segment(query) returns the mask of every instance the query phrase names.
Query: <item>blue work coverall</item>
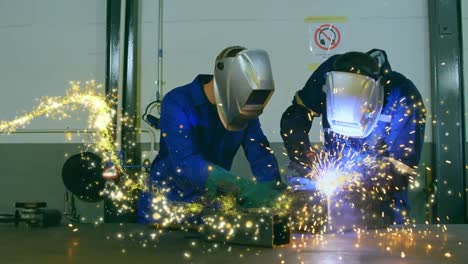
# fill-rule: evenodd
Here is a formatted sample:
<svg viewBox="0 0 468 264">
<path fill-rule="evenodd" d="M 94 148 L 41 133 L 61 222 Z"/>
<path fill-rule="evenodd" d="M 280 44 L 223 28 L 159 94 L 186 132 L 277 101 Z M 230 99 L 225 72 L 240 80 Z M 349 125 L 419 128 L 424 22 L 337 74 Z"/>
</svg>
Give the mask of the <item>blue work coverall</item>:
<svg viewBox="0 0 468 264">
<path fill-rule="evenodd" d="M 420 160 L 422 148 L 424 142 L 425 120 L 426 111 L 420 94 L 414 84 L 399 72 L 392 71 L 385 52 L 380 50 L 385 56 L 385 61 L 381 67 L 382 82 L 384 90 L 384 100 L 380 119 L 370 135 L 365 138 L 347 138 L 332 132 L 327 119 L 326 104 L 326 96 L 322 89 L 326 79 L 326 73 L 332 70 L 333 63 L 339 55 L 334 55 L 320 65 L 308 80 L 303 88 L 297 92 L 290 107 L 284 112 L 281 122 L 281 132 L 290 161 L 307 164 L 312 149 L 308 135 L 312 124 L 313 116 L 322 116 L 322 124 L 324 132 L 324 148 L 332 152 L 338 149 L 361 151 L 367 150 L 380 157 L 387 157 L 395 160 L 398 166 L 402 167 L 389 172 L 393 177 L 392 185 L 395 187 L 394 198 L 396 206 L 404 210 L 408 210 L 410 206 L 408 198 L 408 181 L 409 171 L 417 166 Z M 394 219 L 397 223 L 402 221 L 401 216 L 396 215 Z M 370 50 L 368 54 L 377 50 Z"/>
<path fill-rule="evenodd" d="M 209 174 L 209 167 L 216 165 L 230 171 L 234 157 L 241 145 L 242 146 L 252 172 L 257 181 L 279 180 L 279 171 L 277 162 L 269 146 L 269 142 L 263 133 L 258 118 L 252 119 L 244 130 L 238 131 L 230 131 L 225 129 L 218 115 L 216 107 L 209 102 L 203 90 L 203 85 L 213 79 L 213 75 L 199 75 L 191 83 L 174 89 L 165 96 L 162 103 L 160 122 L 161 135 L 159 152 L 152 164 L 148 181 L 149 189 L 165 187 L 171 189 L 167 194 L 168 200 L 175 202 L 191 202 L 196 201 L 204 194 L 206 181 Z M 138 222 L 143 223 L 153 222 L 151 208 L 152 193 L 148 191 L 141 194 L 138 203 Z"/>
</svg>

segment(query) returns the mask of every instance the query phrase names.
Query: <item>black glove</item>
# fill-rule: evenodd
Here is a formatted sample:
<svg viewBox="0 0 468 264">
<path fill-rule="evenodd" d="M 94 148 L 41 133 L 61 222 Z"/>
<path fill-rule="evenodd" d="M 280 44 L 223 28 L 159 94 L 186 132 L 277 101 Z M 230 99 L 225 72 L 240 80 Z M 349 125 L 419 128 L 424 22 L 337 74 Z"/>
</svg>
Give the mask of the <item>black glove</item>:
<svg viewBox="0 0 468 264">
<path fill-rule="evenodd" d="M 305 176 L 309 174 L 310 174 L 311 170 L 310 167 L 295 161 L 290 161 L 288 165 L 288 169 L 293 172 L 299 175 L 300 176 Z"/>
</svg>

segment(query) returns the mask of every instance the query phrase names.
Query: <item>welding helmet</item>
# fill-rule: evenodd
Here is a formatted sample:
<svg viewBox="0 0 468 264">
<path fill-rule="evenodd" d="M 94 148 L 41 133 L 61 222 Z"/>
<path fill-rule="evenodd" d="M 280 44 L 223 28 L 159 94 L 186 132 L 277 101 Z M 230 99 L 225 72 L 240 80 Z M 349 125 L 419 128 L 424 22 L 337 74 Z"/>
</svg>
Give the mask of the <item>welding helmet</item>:
<svg viewBox="0 0 468 264">
<path fill-rule="evenodd" d="M 266 51 L 258 49 L 248 49 L 238 46 L 233 46 L 225 49 L 217 56 L 215 64 L 214 75 L 214 89 L 217 111 L 220 118 L 225 128 L 232 131 L 242 130 L 246 127 L 249 120 L 256 118 L 261 115 L 263 111 L 274 91 L 274 82 L 270 63 L 268 55 Z"/>
<path fill-rule="evenodd" d="M 375 59 L 366 53 L 356 52 L 349 52 L 342 55 L 338 56 L 333 65 L 331 71 L 326 74 L 326 81 L 323 89 L 326 95 L 327 113 L 327 118 L 332 131 L 345 136 L 361 138 L 367 137 L 377 124 L 382 110 L 384 90 L 381 84 L 380 71 L 379 65 Z"/>
</svg>

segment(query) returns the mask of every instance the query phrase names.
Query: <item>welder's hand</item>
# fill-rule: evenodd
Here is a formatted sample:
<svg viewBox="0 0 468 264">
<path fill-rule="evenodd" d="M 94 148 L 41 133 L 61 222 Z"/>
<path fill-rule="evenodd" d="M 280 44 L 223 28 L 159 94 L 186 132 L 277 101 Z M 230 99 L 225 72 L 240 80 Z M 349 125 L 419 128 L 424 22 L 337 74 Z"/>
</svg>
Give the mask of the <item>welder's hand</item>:
<svg viewBox="0 0 468 264">
<path fill-rule="evenodd" d="M 286 175 L 286 181 L 289 186 L 291 186 L 291 189 L 297 191 L 316 191 L 316 181 L 314 181 L 308 177 Z"/>
<path fill-rule="evenodd" d="M 269 207 L 273 207 L 278 200 L 278 199 L 284 192 L 287 188 L 287 185 L 276 181 L 268 181 L 266 182 L 257 182 L 246 187 L 240 194 L 239 204 L 243 208 L 252 208 Z"/>
<path fill-rule="evenodd" d="M 211 170 L 206 181 L 205 188 L 206 186 L 206 193 L 209 198 L 221 195 L 232 195 L 238 197 L 245 188 L 255 182 L 247 178 L 237 176 L 231 172 L 226 170 L 219 166 L 215 165 Z"/>
<path fill-rule="evenodd" d="M 381 180 L 380 185 L 382 186 L 386 186 L 390 192 L 396 192 L 408 189 L 409 181 L 411 177 L 411 173 L 413 172 L 413 168 L 406 165 L 402 162 L 388 157 L 383 157 L 380 161 L 380 166 L 381 173 L 385 176 L 385 180 Z"/>
<path fill-rule="evenodd" d="M 411 176 L 411 167 L 409 172 L 405 169 L 401 169 L 398 165 L 405 167 L 397 162 L 390 162 L 390 159 L 384 158 L 387 163 L 385 170 L 385 174 L 388 179 L 390 179 L 390 183 L 387 183 L 388 187 L 388 191 L 390 196 L 392 206 L 387 206 L 390 208 L 387 213 L 391 216 L 391 222 L 398 224 L 403 224 L 408 219 L 408 214 L 411 210 L 410 201 L 408 195 L 408 188 L 409 180 Z"/>
<path fill-rule="evenodd" d="M 304 176 L 308 175 L 311 171 L 309 167 L 305 165 L 295 161 L 290 161 L 288 165 L 288 169 L 294 174 L 298 176 Z"/>
</svg>

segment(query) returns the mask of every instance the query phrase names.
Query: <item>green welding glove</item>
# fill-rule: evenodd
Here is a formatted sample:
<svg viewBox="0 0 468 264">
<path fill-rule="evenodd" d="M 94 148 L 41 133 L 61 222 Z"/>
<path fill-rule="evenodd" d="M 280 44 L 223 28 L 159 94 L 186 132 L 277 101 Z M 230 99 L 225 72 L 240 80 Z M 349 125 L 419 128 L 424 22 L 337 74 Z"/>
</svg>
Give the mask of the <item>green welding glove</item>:
<svg viewBox="0 0 468 264">
<path fill-rule="evenodd" d="M 252 208 L 269 207 L 273 207 L 283 193 L 287 186 L 287 185 L 280 183 L 276 181 L 269 181 L 265 182 L 257 182 L 252 184 L 248 186 L 241 192 L 240 196 L 239 203 L 242 208 Z"/>
<path fill-rule="evenodd" d="M 238 198 L 242 192 L 250 185 L 254 184 L 254 182 L 248 178 L 236 176 L 231 172 L 226 170 L 220 166 L 214 165 L 210 170 L 208 177 L 205 184 L 207 196 L 211 198 L 221 195 L 232 195 Z"/>
<path fill-rule="evenodd" d="M 214 165 L 210 172 L 206 182 L 206 191 L 207 197 L 212 198 L 222 195 L 232 195 L 236 197 L 240 206 L 243 208 L 271 207 L 282 193 L 286 189 L 287 185 L 275 181 L 257 182 L 244 177 L 237 176 L 219 166 Z"/>
</svg>

